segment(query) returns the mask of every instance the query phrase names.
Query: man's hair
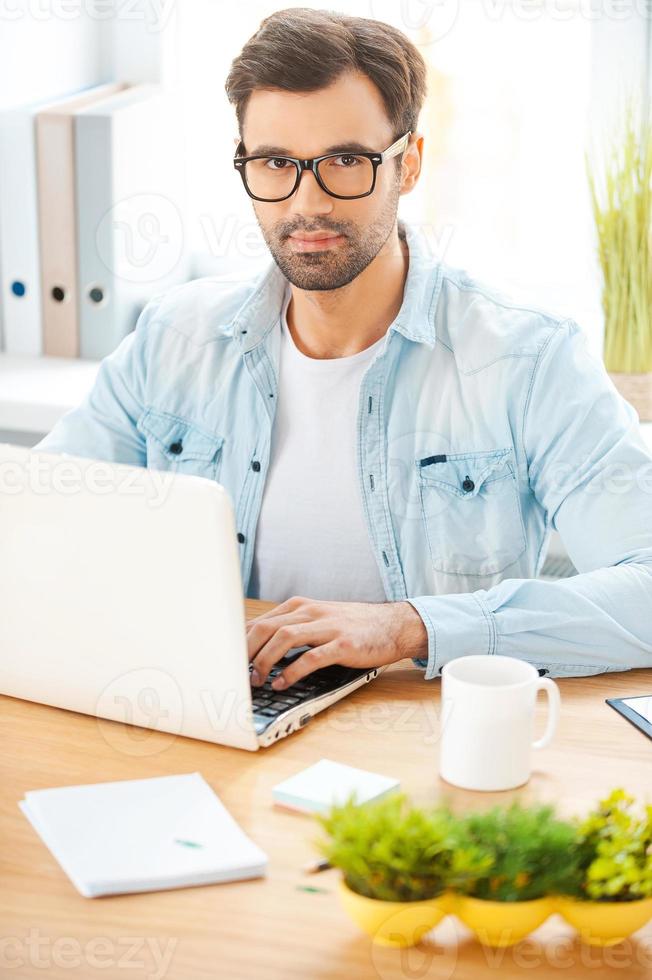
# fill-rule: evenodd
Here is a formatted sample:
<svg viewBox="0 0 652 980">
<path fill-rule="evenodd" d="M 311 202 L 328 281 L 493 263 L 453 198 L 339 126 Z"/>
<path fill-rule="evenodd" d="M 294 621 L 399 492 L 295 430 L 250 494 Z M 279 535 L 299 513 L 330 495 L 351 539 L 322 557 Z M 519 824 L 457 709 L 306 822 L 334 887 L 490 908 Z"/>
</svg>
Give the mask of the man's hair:
<svg viewBox="0 0 652 980">
<path fill-rule="evenodd" d="M 389 25 L 376 20 L 345 15 L 338 12 L 305 8 L 288 8 L 274 13 L 262 21 L 258 29 L 231 64 L 225 87 L 229 101 L 234 104 L 241 137 L 244 114 L 250 96 L 255 89 L 280 89 L 292 92 L 311 92 L 327 87 L 347 71 L 360 71 L 375 84 L 382 98 L 396 138 L 408 131 L 416 131 L 420 110 L 426 94 L 426 63 L 417 48 L 403 33 Z"/>
</svg>

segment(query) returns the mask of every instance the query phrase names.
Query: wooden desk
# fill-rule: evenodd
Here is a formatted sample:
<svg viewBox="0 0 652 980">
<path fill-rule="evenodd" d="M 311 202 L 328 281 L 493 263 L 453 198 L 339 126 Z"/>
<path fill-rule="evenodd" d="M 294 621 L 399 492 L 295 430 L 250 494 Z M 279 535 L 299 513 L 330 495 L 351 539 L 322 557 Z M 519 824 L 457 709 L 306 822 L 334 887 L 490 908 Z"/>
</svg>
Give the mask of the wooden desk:
<svg viewBox="0 0 652 980">
<path fill-rule="evenodd" d="M 652 977 L 652 928 L 640 931 L 636 940 L 603 951 L 580 946 L 560 919 L 552 918 L 531 939 L 509 951 L 485 951 L 452 919 L 445 920 L 432 935 L 436 941 L 402 952 L 372 946 L 341 910 L 335 890 L 336 870 L 307 878 L 299 869 L 315 855 L 311 842 L 318 830 L 310 818 L 271 806 L 271 789 L 280 780 L 325 756 L 397 777 L 414 799 L 427 804 L 447 793 L 459 806 L 483 806 L 518 795 L 527 800 L 554 800 L 566 814 L 581 811 L 618 784 L 641 796 L 652 788 L 652 743 L 604 703 L 604 697 L 652 692 L 652 669 L 561 681 L 563 710 L 559 734 L 553 745 L 534 756 L 537 768 L 529 785 L 516 793 L 480 794 L 452 790 L 438 778 L 436 737 L 440 681 L 428 682 L 406 661 L 310 722 L 306 729 L 263 751 L 250 753 L 140 729 L 6 697 L 0 699 L 0 977 L 92 978 L 274 980 L 451 978 L 568 977 Z M 27 789 L 200 771 L 243 827 L 270 856 L 269 877 L 255 881 L 89 900 L 79 895 L 16 806 Z M 271 604 L 247 601 L 247 616 L 256 615 Z M 308 883 L 324 890 L 313 893 L 299 890 Z"/>
</svg>

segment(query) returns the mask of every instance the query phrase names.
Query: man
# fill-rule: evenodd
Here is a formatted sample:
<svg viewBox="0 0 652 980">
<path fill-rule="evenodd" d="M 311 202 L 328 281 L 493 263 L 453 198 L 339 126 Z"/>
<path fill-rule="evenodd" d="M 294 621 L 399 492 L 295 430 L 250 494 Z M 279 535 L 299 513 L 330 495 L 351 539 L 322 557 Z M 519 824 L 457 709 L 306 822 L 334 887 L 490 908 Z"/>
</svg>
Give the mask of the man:
<svg viewBox="0 0 652 980">
<path fill-rule="evenodd" d="M 227 288 L 208 276 L 152 298 L 133 332 L 101 366 L 95 387 L 82 405 L 62 419 L 38 448 L 198 474 L 222 482 L 234 500 L 245 594 L 275 600 L 276 608 L 247 624 L 256 684 L 291 647 L 311 646 L 274 681 L 278 690 L 324 665 L 376 666 L 411 657 L 432 679 L 449 659 L 474 652 L 519 657 L 554 675 L 578 675 L 652 665 L 652 461 L 640 438 L 636 412 L 619 396 L 600 362 L 590 356 L 576 322 L 516 304 L 428 254 L 416 228 L 397 221 L 398 202 L 418 181 L 424 142 L 416 126 L 425 91 L 425 65 L 419 52 L 401 33 L 380 22 L 297 8 L 268 17 L 232 64 L 226 86 L 240 125 L 234 163 L 273 258 L 267 273 L 243 287 Z M 551 527 L 558 530 L 580 575 L 555 582 L 537 580 Z"/>
</svg>

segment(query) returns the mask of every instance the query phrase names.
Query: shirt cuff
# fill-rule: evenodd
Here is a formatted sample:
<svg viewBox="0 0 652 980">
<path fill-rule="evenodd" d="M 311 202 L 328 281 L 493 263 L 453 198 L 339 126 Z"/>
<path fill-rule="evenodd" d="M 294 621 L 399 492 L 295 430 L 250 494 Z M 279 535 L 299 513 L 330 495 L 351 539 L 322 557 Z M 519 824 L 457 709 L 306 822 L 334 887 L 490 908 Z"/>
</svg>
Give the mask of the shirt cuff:
<svg viewBox="0 0 652 980">
<path fill-rule="evenodd" d="M 478 592 L 435 596 L 422 596 L 408 599 L 423 620 L 428 636 L 428 659 L 412 658 L 416 666 L 425 667 L 425 680 L 439 675 L 444 664 L 458 657 L 475 654 L 494 654 L 496 650 L 496 627 L 493 613 Z"/>
</svg>

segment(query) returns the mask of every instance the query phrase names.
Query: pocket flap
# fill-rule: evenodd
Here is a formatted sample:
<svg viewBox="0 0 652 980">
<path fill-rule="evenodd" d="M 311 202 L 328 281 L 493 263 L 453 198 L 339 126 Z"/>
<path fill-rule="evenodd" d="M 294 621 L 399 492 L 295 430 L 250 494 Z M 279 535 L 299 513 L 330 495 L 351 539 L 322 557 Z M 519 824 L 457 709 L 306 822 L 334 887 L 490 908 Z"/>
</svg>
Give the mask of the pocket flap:
<svg viewBox="0 0 652 980">
<path fill-rule="evenodd" d="M 208 433 L 189 420 L 167 413 L 148 408 L 137 421 L 137 428 L 146 435 L 152 436 L 171 460 L 192 459 L 212 461 L 221 448 L 224 441 L 223 437 Z"/>
<path fill-rule="evenodd" d="M 435 485 L 459 496 L 471 498 L 477 495 L 484 484 L 512 475 L 513 471 L 510 461 L 512 449 L 509 447 L 504 449 L 482 452 L 453 453 L 419 457 L 416 461 L 420 479 L 430 485 Z"/>
</svg>

